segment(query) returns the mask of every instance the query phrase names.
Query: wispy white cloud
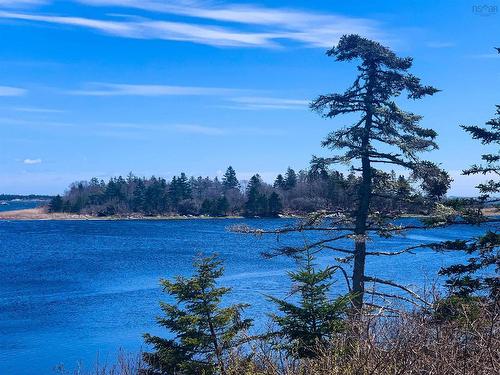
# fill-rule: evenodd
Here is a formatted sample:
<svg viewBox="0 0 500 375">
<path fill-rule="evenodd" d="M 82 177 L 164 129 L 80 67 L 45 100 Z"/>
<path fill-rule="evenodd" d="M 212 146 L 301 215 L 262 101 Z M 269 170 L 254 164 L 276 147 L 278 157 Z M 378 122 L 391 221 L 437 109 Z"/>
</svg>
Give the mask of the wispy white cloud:
<svg viewBox="0 0 500 375">
<path fill-rule="evenodd" d="M 224 4 L 220 2 L 216 3 L 212 1 L 182 0 L 99 0 L 77 0 L 81 3 L 96 6 L 107 6 L 139 9 L 159 13 L 175 14 L 188 17 L 227 22 L 271 26 L 281 26 L 291 29 L 299 29 L 314 25 L 336 24 L 338 26 L 355 26 L 365 30 L 375 25 L 373 21 L 361 18 L 355 18 L 293 9 L 265 7 L 253 4 Z"/>
<path fill-rule="evenodd" d="M 75 90 L 67 92 L 73 95 L 100 96 L 209 96 L 216 95 L 214 96 L 233 95 L 239 93 L 245 92 L 244 90 L 236 89 L 213 87 L 180 86 L 160 85 L 132 84 L 97 83 L 90 83 L 86 88 L 79 90 Z"/>
<path fill-rule="evenodd" d="M 42 163 L 42 159 L 38 158 L 34 159 L 27 158 L 23 160 L 23 164 L 32 165 L 36 164 L 40 164 Z"/>
<path fill-rule="evenodd" d="M 22 96 L 26 94 L 27 92 L 27 90 L 21 88 L 6 86 L 0 86 L 0 96 Z"/>
<path fill-rule="evenodd" d="M 16 118 L 2 117 L 0 120 L 0 125 L 4 126 L 5 125 L 23 126 L 44 127 L 71 127 L 75 125 L 69 123 L 53 121 L 35 120 L 27 120 Z"/>
<path fill-rule="evenodd" d="M 266 7 L 249 4 L 245 5 L 224 4 L 202 1 L 115 0 L 80 0 L 79 2 L 92 6 L 118 7 L 153 12 L 155 15 L 154 19 L 134 16 L 114 18 L 98 19 L 56 15 L 41 15 L 7 12 L 0 13 L 0 17 L 23 20 L 75 26 L 93 29 L 104 33 L 127 38 L 157 39 L 187 41 L 215 46 L 264 47 L 278 47 L 286 40 L 313 47 L 330 47 L 337 42 L 341 35 L 348 33 L 355 33 L 384 41 L 385 34 L 375 20 L 301 10 Z M 187 21 L 167 21 L 159 19 L 158 13 L 185 17 Z"/>
<path fill-rule="evenodd" d="M 97 132 L 92 134 L 109 137 L 122 138 L 129 138 L 140 137 L 146 139 L 152 136 L 156 137 L 159 132 L 182 133 L 193 134 L 205 136 L 209 136 L 260 135 L 276 136 L 285 134 L 282 130 L 269 127 L 244 127 L 240 126 L 224 127 L 216 127 L 197 124 L 165 124 L 135 123 L 101 123 Z"/>
<path fill-rule="evenodd" d="M 255 110 L 278 109 L 307 109 L 309 102 L 308 100 L 298 99 L 277 98 L 269 97 L 236 97 L 228 99 L 237 104 L 231 108 L 240 109 Z"/>
<path fill-rule="evenodd" d="M 27 107 L 14 107 L 13 110 L 18 112 L 35 113 L 48 113 L 46 114 L 53 113 L 64 113 L 67 111 L 63 110 L 47 108 Z"/>
<path fill-rule="evenodd" d="M 38 6 L 46 4 L 50 1 L 46 0 L 0 0 L 0 7 L 18 8 L 29 7 Z"/>
<path fill-rule="evenodd" d="M 101 20 L 81 17 L 51 16 L 27 14 L 10 12 L 0 12 L 0 18 L 42 22 L 54 24 L 68 25 L 87 28 L 99 31 L 111 35 L 128 38 L 143 39 L 159 39 L 166 40 L 187 41 L 216 46 L 267 47 L 276 46 L 272 34 L 241 32 L 228 28 L 177 22 L 160 21 L 147 19 L 140 20 L 123 20 L 123 18 L 115 20 Z"/>
</svg>

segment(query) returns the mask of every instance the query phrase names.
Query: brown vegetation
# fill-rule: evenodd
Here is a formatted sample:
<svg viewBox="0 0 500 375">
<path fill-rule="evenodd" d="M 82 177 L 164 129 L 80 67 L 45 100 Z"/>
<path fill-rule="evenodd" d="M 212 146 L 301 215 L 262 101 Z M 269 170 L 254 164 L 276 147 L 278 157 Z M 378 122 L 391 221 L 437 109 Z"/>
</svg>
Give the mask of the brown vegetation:
<svg viewBox="0 0 500 375">
<path fill-rule="evenodd" d="M 335 337 L 328 347 L 316 348 L 318 356 L 312 359 L 295 359 L 276 349 L 269 339 L 254 341 L 249 347 L 233 355 L 227 364 L 227 374 L 236 375 L 379 375 L 397 374 L 440 375 L 490 375 L 500 373 L 500 349 L 499 320 L 500 306 L 498 302 L 492 307 L 476 306 L 473 310 L 468 306 L 461 306 L 460 319 L 442 320 L 428 312 L 403 313 L 392 317 L 380 315 L 365 315 L 362 322 L 352 326 Z M 89 372 L 79 369 L 73 374 L 118 375 L 141 375 L 150 373 L 142 368 L 141 355 L 120 355 L 116 364 L 100 366 Z M 72 374 L 60 368 L 59 374 Z"/>
</svg>

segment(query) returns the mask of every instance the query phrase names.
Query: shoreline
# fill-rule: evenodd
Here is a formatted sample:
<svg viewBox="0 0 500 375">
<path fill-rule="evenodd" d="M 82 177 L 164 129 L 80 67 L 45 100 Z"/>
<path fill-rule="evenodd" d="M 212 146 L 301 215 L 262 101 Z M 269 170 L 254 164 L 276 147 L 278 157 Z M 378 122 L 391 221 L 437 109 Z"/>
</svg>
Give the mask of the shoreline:
<svg viewBox="0 0 500 375">
<path fill-rule="evenodd" d="M 103 217 L 88 215 L 65 213 L 48 213 L 44 207 L 37 208 L 6 211 L 0 212 L 0 221 L 49 221 L 53 220 L 66 221 L 120 221 L 149 220 L 153 221 L 158 220 L 201 220 L 218 219 L 222 220 L 227 219 L 244 219 L 244 216 L 232 215 L 220 217 L 204 216 L 161 215 L 155 216 L 147 216 L 134 214 L 126 215 L 101 216 Z M 276 218 L 298 218 L 301 216 L 291 215 L 283 215 Z"/>
<path fill-rule="evenodd" d="M 244 216 L 234 215 L 220 217 L 204 216 L 161 215 L 155 216 L 147 216 L 134 214 L 122 216 L 118 215 L 98 217 L 98 216 L 87 215 L 67 213 L 48 213 L 44 207 L 16 210 L 0 212 L 0 221 L 49 221 L 53 220 L 66 221 L 121 221 L 146 220 L 200 220 L 217 219 L 221 220 L 228 219 L 244 219 Z M 483 210 L 484 216 L 496 216 L 500 215 L 500 210 L 493 208 L 488 208 Z M 302 218 L 305 216 L 297 215 L 280 215 L 277 219 Z M 424 217 L 420 215 L 402 215 L 405 217 Z"/>
</svg>

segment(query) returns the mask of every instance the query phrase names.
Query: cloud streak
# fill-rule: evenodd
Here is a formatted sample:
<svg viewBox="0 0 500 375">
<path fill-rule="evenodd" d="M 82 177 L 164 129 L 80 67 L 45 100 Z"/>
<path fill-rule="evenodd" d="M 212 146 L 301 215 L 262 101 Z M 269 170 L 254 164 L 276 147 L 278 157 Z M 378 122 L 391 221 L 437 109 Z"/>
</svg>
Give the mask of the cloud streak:
<svg viewBox="0 0 500 375">
<path fill-rule="evenodd" d="M 121 18 L 116 20 L 102 20 L 80 17 L 33 15 L 29 14 L 10 12 L 0 12 L 0 18 L 39 22 L 80 27 L 95 30 L 107 34 L 126 38 L 171 40 L 192 42 L 214 46 L 227 47 L 270 47 L 278 45 L 272 40 L 273 34 L 240 32 L 232 29 L 215 26 L 200 25 L 180 22 L 159 21 L 147 19 L 136 21 L 125 20 Z"/>
<path fill-rule="evenodd" d="M 245 92 L 245 90 L 227 88 L 213 87 L 180 86 L 162 85 L 132 84 L 99 83 L 90 83 L 86 89 L 69 91 L 67 93 L 74 95 L 93 96 L 180 96 L 217 96 L 232 95 Z"/>
<path fill-rule="evenodd" d="M 287 109 L 298 110 L 308 109 L 309 100 L 295 99 L 277 98 L 269 97 L 234 97 L 229 100 L 237 104 L 230 108 L 238 109 L 257 110 Z"/>
<path fill-rule="evenodd" d="M 0 0 L 0 7 L 16 8 L 31 7 L 43 5 L 49 2 L 46 0 Z"/>
<path fill-rule="evenodd" d="M 6 86 L 0 86 L 0 96 L 22 96 L 26 94 L 27 92 L 27 90 L 21 88 Z"/>
<path fill-rule="evenodd" d="M 64 110 L 55 109 L 47 108 L 27 107 L 16 107 L 11 109 L 17 112 L 34 113 L 48 114 L 63 113 L 67 112 Z"/>
<path fill-rule="evenodd" d="M 119 138 L 126 138 L 133 139 L 139 137 L 146 139 L 150 136 L 162 132 L 181 133 L 204 136 L 219 137 L 242 135 L 257 135 L 280 136 L 285 133 L 279 129 L 255 127 L 241 127 L 237 126 L 229 127 L 218 127 L 195 124 L 152 124 L 130 123 L 103 123 L 99 125 L 100 129 L 95 135 Z"/>
<path fill-rule="evenodd" d="M 34 159 L 27 158 L 23 160 L 23 164 L 30 165 L 40 164 L 42 163 L 42 159 L 39 158 L 35 159 Z"/>
<path fill-rule="evenodd" d="M 127 38 L 173 40 L 190 42 L 220 47 L 253 47 L 272 48 L 283 46 L 285 42 L 292 42 L 311 47 L 330 47 L 337 42 L 341 35 L 348 33 L 355 33 L 383 41 L 385 35 L 375 21 L 364 18 L 360 18 L 298 10 L 266 7 L 249 4 L 245 5 L 215 5 L 211 3 L 195 1 L 113 0 L 80 0 L 84 5 L 119 8 L 125 8 L 132 11 L 137 10 L 154 13 L 154 18 L 148 18 L 134 14 L 127 16 L 114 17 L 106 15 L 102 19 L 60 15 L 29 14 L 14 12 L 0 12 L 0 18 L 5 18 L 72 26 L 90 29 L 110 35 Z M 183 21 L 170 21 L 158 19 L 164 15 L 184 17 Z"/>
</svg>

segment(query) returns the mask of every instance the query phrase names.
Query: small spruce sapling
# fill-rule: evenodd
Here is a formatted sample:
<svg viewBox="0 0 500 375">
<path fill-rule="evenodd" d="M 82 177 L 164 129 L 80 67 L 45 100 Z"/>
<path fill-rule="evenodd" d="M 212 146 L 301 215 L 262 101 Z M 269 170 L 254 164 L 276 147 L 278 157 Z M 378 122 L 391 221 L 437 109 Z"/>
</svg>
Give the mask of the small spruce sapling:
<svg viewBox="0 0 500 375">
<path fill-rule="evenodd" d="M 242 333 L 251 326 L 251 320 L 241 318 L 241 313 L 249 305 L 245 304 L 236 304 L 225 307 L 221 307 L 221 299 L 230 292 L 230 288 L 217 286 L 217 281 L 223 274 L 222 260 L 215 256 L 196 259 L 194 265 L 196 272 L 192 277 L 188 278 L 178 276 L 174 281 L 160 280 L 165 291 L 176 300 L 175 304 L 160 302 L 161 308 L 165 315 L 157 318 L 158 324 L 168 329 L 175 336 L 170 339 L 144 334 L 145 343 L 153 346 L 154 352 L 144 354 L 144 359 L 148 366 L 151 374 L 221 374 L 226 375 L 225 362 L 229 353 L 240 345 L 243 341 Z"/>
</svg>

